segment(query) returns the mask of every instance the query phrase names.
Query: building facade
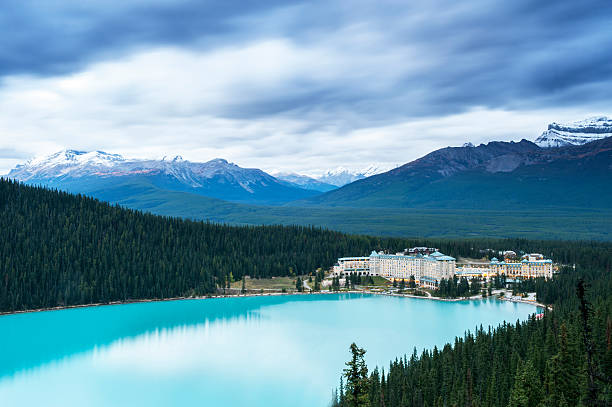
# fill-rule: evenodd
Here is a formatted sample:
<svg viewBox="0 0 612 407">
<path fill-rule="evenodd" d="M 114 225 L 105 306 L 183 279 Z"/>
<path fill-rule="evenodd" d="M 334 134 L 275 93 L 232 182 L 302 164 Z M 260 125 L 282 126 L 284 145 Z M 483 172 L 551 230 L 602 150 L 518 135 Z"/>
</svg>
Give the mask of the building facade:
<svg viewBox="0 0 612 407">
<path fill-rule="evenodd" d="M 334 272 L 336 275 L 345 274 L 349 274 L 356 273 L 362 275 L 371 275 L 370 268 L 370 264 L 369 257 L 344 257 L 338 259 L 338 264 L 334 268 Z"/>
<path fill-rule="evenodd" d="M 493 258 L 490 263 L 491 272 L 496 275 L 504 275 L 510 278 L 516 278 L 525 279 L 542 277 L 548 279 L 553 277 L 553 267 L 552 260 L 544 258 L 543 254 L 534 253 L 523 255 L 521 261 L 512 262 L 507 259 L 501 262 L 497 258 Z"/>
<path fill-rule="evenodd" d="M 334 268 L 334 274 L 338 275 L 356 273 L 364 275 L 380 276 L 392 280 L 402 280 L 407 281 L 412 277 L 414 277 L 416 285 L 433 288 L 437 287 L 442 278 L 447 279 L 454 277 L 455 267 L 455 259 L 436 251 L 426 255 L 419 254 L 407 255 L 400 253 L 394 255 L 373 251 L 369 257 L 346 257 L 338 259 L 338 263 Z"/>
</svg>

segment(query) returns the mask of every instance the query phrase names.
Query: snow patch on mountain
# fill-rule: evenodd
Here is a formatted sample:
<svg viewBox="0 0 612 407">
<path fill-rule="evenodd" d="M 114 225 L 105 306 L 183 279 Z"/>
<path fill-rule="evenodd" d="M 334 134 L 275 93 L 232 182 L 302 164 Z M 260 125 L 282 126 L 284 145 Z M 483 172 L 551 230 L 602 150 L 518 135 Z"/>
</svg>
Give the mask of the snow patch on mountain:
<svg viewBox="0 0 612 407">
<path fill-rule="evenodd" d="M 571 123 L 558 123 L 554 122 L 548 125 L 548 129 L 542 133 L 542 135 L 535 140 L 535 144 L 541 147 L 561 147 L 571 145 L 581 145 L 593 141 L 612 136 L 612 118 L 603 116 L 589 118 Z"/>
<path fill-rule="evenodd" d="M 377 164 L 372 164 L 360 170 L 354 171 L 348 169 L 344 167 L 338 167 L 328 171 L 316 178 L 319 181 L 340 187 L 355 181 L 390 170 L 390 168 Z"/>
</svg>

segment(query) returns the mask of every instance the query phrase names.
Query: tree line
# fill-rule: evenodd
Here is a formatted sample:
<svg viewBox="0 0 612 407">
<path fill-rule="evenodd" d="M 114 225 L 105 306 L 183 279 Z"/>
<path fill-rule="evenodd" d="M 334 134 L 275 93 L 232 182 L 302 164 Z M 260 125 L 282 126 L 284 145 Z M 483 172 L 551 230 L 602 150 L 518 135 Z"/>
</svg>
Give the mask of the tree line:
<svg viewBox="0 0 612 407">
<path fill-rule="evenodd" d="M 363 236 L 351 236 L 315 227 L 253 226 L 233 226 L 158 216 L 107 204 L 92 198 L 39 187 L 26 186 L 15 181 L 0 179 L 0 312 L 92 303 L 211 294 L 248 275 L 252 278 L 268 278 L 273 276 L 306 275 L 320 268 L 329 268 L 340 255 L 367 252 L 373 247 L 399 247 L 403 243 L 398 239 L 382 239 Z"/>
</svg>

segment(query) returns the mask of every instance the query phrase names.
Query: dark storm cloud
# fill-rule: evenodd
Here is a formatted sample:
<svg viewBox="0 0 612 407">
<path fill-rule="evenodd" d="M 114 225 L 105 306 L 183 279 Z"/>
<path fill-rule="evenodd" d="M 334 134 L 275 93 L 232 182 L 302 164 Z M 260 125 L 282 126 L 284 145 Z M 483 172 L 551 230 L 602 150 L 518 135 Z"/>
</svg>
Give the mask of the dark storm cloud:
<svg viewBox="0 0 612 407">
<path fill-rule="evenodd" d="M 609 101 L 612 93 L 612 1 L 525 1 L 495 2 L 480 0 L 465 1 L 314 1 L 305 3 L 281 1 L 124 1 L 120 2 L 38 1 L 11 0 L 3 5 L 0 21 L 4 34 L 0 39 L 0 75 L 31 74 L 44 76 L 74 72 L 93 62 L 112 59 L 122 54 L 162 45 L 173 45 L 205 53 L 219 46 L 236 46 L 273 38 L 284 38 L 300 49 L 327 48 L 339 55 L 335 75 L 301 79 L 302 71 L 269 89 L 245 94 L 220 104 L 215 114 L 230 118 L 251 118 L 281 114 L 287 115 L 328 114 L 339 120 L 339 112 L 350 111 L 351 121 L 385 122 L 420 116 L 434 116 L 462 112 L 474 107 L 509 109 L 527 109 L 574 105 L 599 105 Z M 389 55 L 391 63 L 375 60 Z M 312 70 L 325 69 L 317 67 L 314 60 Z"/>
<path fill-rule="evenodd" d="M 243 30 L 236 26 L 235 20 L 245 15 L 263 12 L 290 4 L 289 1 L 244 1 L 234 0 L 208 1 L 170 1 L 166 0 L 138 1 L 131 0 L 115 2 L 97 0 L 87 1 L 58 0 L 52 2 L 45 0 L 6 0 L 0 11 L 0 25 L 4 34 L 0 37 L 0 75 L 27 73 L 43 75 L 65 73 L 82 68 L 84 64 L 99 59 L 116 57 L 118 53 L 132 49 L 163 44 L 190 45 L 194 42 L 212 39 L 216 42 L 231 41 L 236 33 Z"/>
</svg>

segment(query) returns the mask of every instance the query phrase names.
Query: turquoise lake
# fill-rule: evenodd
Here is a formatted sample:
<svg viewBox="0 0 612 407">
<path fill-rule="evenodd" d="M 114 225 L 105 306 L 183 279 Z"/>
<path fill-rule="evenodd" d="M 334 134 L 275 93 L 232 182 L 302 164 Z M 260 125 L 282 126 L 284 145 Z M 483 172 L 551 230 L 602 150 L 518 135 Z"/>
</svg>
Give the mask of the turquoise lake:
<svg viewBox="0 0 612 407">
<path fill-rule="evenodd" d="M 349 346 L 353 341 L 365 349 L 368 365 L 386 367 L 391 359 L 412 353 L 413 349 L 440 347 L 480 325 L 486 327 L 525 319 L 537 310 L 534 306 L 493 300 L 450 302 L 360 294 L 322 294 L 318 295 L 277 296 L 171 301 L 94 307 L 0 316 L 0 402 L 1 406 L 226 406 L 328 406 L 332 389 L 338 385 L 341 371 L 349 357 Z"/>
</svg>

